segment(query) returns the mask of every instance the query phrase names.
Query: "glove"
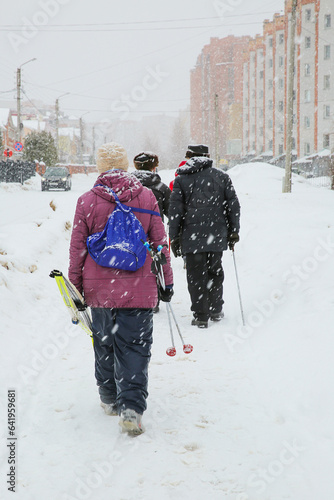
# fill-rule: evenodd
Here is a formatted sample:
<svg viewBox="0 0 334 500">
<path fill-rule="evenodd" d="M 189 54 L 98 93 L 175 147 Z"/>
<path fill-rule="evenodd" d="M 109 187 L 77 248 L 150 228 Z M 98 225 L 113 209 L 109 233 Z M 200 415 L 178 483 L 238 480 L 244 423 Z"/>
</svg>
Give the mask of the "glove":
<svg viewBox="0 0 334 500">
<path fill-rule="evenodd" d="M 238 233 L 234 232 L 235 233 L 231 233 L 228 238 L 228 245 L 230 250 L 234 251 L 234 245 L 239 241 L 239 237 Z"/>
<path fill-rule="evenodd" d="M 171 241 L 171 248 L 173 253 L 175 257 L 182 256 L 181 248 L 180 237 L 177 237 L 172 240 Z"/>
<path fill-rule="evenodd" d="M 173 285 L 167 285 L 164 290 L 160 285 L 158 288 L 158 295 L 160 300 L 164 302 L 170 302 L 172 297 L 174 293 L 173 289 Z"/>
</svg>

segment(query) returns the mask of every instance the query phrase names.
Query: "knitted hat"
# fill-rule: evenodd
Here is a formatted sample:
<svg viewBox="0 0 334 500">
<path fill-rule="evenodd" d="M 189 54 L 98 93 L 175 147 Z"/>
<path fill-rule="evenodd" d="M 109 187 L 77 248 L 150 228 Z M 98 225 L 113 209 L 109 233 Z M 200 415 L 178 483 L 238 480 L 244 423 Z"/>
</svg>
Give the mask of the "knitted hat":
<svg viewBox="0 0 334 500">
<path fill-rule="evenodd" d="M 120 145 L 114 142 L 104 144 L 98 149 L 97 154 L 97 168 L 99 173 L 105 172 L 111 169 L 119 169 L 127 171 L 129 164 L 126 152 L 124 148 Z"/>
</svg>

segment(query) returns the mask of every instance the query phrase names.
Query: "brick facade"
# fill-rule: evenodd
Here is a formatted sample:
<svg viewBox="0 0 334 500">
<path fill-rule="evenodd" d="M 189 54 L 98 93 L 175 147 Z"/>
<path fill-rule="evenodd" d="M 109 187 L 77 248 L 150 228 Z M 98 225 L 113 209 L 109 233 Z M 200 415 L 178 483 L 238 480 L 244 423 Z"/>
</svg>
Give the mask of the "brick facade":
<svg viewBox="0 0 334 500">
<path fill-rule="evenodd" d="M 284 14 L 275 14 L 272 20 L 264 20 L 262 34 L 254 37 L 238 37 L 230 36 L 222 39 L 214 38 L 203 49 L 191 74 L 191 133 L 194 141 L 208 143 L 213 154 L 217 143 L 220 157 L 236 151 L 243 155 L 257 155 L 265 153 L 277 156 L 286 152 L 287 98 L 291 17 L 292 0 L 286 0 Z M 296 45 L 294 69 L 293 150 L 299 158 L 321 150 L 334 148 L 334 106 L 332 102 L 334 83 L 334 0 L 299 0 L 297 8 Z M 218 111 L 219 123 L 217 140 L 217 106 L 214 101 L 218 94 Z"/>
<path fill-rule="evenodd" d="M 239 37 L 229 36 L 223 39 L 211 38 L 210 43 L 204 47 L 197 60 L 195 68 L 191 72 L 191 137 L 194 142 L 208 144 L 213 158 L 218 154 L 221 158 L 227 154 L 240 153 L 242 148 L 242 129 L 243 69 L 243 54 L 248 45 L 249 37 Z"/>
</svg>

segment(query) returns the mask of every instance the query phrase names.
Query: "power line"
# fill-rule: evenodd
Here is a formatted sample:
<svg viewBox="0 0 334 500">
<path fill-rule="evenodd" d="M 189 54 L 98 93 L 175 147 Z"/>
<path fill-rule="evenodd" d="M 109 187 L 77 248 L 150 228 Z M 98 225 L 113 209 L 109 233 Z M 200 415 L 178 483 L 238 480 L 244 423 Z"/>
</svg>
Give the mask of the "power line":
<svg viewBox="0 0 334 500">
<path fill-rule="evenodd" d="M 262 20 L 256 20 L 258 21 L 241 23 L 239 22 L 234 24 L 228 23 L 221 23 L 213 25 L 186 26 L 167 27 L 147 28 L 134 28 L 126 29 L 128 28 L 106 29 L 51 29 L 51 27 L 44 29 L 43 27 L 42 29 L 38 28 L 38 32 L 43 32 L 68 33 L 84 33 L 91 32 L 95 33 L 112 32 L 121 32 L 144 31 L 154 31 L 177 30 L 183 30 L 209 28 L 219 28 L 223 27 L 240 26 L 264 24 Z M 19 28 L 0 28 L 0 32 L 20 32 L 24 26 Z"/>
<path fill-rule="evenodd" d="M 82 27 L 87 26 L 87 27 L 110 26 L 119 26 L 123 25 L 127 26 L 131 25 L 148 24 L 166 23 L 179 22 L 190 22 L 208 20 L 221 20 L 220 16 L 212 16 L 210 17 L 188 18 L 182 18 L 162 20 L 135 21 L 120 22 L 102 23 L 87 23 L 55 24 L 48 25 L 51 27 Z M 272 11 L 266 11 L 262 12 L 250 12 L 242 14 L 232 14 L 224 15 L 224 18 L 242 17 L 251 16 L 257 16 L 260 14 L 272 14 Z M 18 24 L 5 24 L 0 26 L 0 28 L 26 28 L 26 25 Z"/>
</svg>

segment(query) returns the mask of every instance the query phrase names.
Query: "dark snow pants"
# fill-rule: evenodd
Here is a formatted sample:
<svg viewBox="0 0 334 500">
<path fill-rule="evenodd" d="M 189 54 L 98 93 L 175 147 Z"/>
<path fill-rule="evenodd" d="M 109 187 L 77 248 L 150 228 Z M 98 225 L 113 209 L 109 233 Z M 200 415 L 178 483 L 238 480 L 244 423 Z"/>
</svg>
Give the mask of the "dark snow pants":
<svg viewBox="0 0 334 500">
<path fill-rule="evenodd" d="M 222 252 L 200 252 L 196 253 L 186 253 L 186 264 L 188 289 L 191 299 L 191 306 L 195 319 L 203 321 L 207 321 L 211 314 L 222 312 L 223 298 L 223 289 L 224 273 L 222 265 Z"/>
<path fill-rule="evenodd" d="M 92 320 L 95 360 L 95 375 L 101 400 L 105 403 L 117 403 L 119 412 L 126 408 L 130 408 L 141 414 L 147 409 L 146 401 L 148 394 L 148 368 L 151 352 L 153 325 L 153 316 L 152 309 L 120 309 L 92 308 Z"/>
</svg>

